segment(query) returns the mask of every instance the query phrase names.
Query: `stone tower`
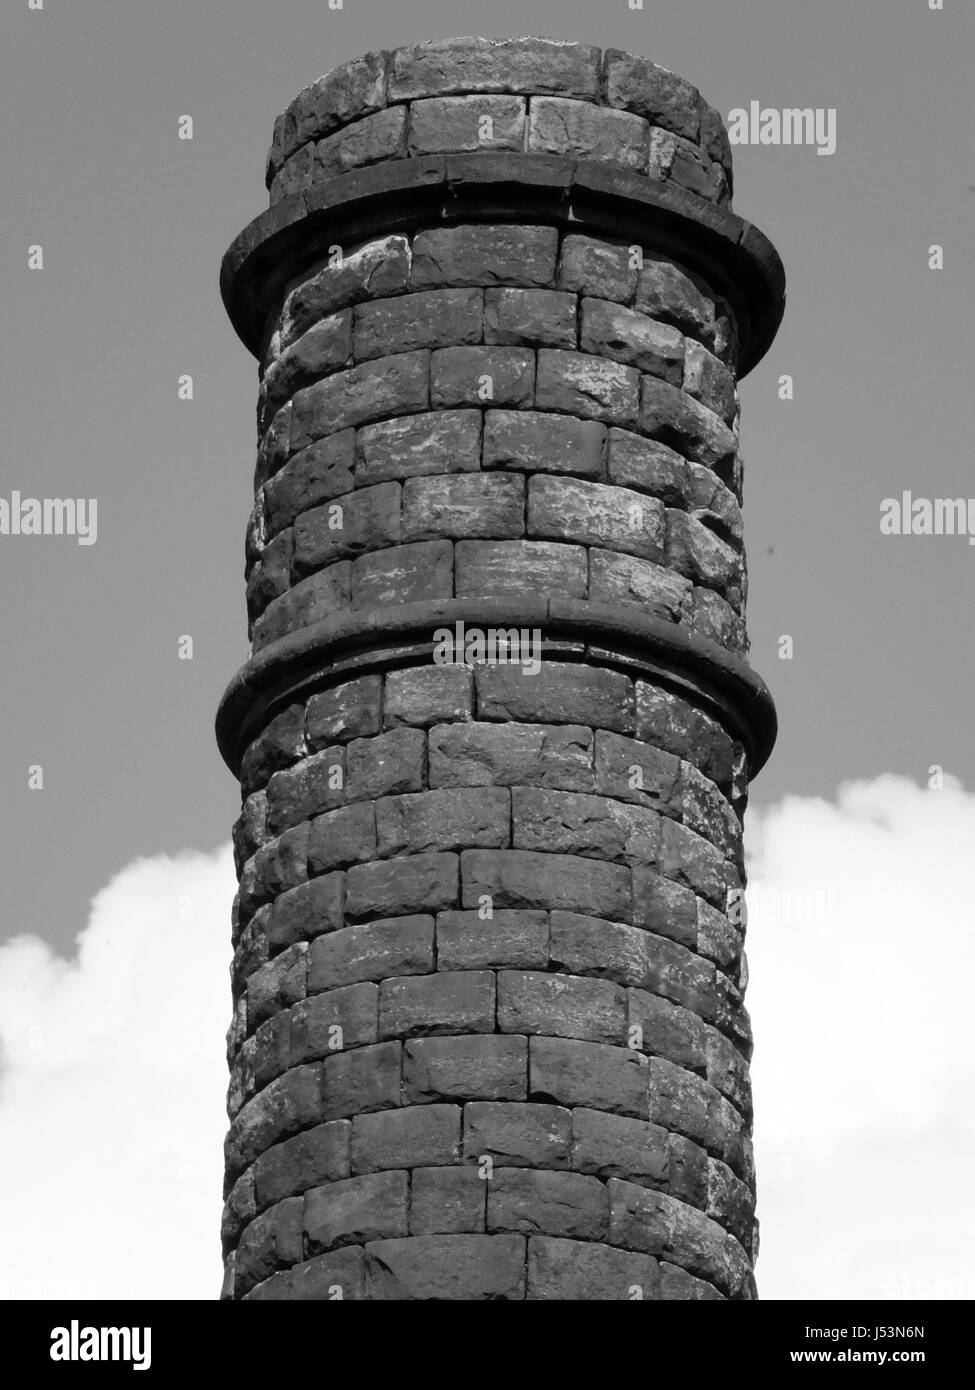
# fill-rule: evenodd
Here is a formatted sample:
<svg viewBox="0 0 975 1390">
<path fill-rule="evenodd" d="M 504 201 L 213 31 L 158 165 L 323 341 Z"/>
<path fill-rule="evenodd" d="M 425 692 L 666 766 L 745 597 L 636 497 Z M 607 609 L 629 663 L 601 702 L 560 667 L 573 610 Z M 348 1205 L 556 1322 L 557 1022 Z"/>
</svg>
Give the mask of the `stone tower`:
<svg viewBox="0 0 975 1390">
<path fill-rule="evenodd" d="M 756 1242 L 741 889 L 745 791 L 775 740 L 774 705 L 747 661 L 737 382 L 768 350 L 785 304 L 782 265 L 765 236 L 731 212 L 731 153 L 722 120 L 689 83 L 642 58 L 563 41 L 458 39 L 362 56 L 305 88 L 277 122 L 267 170 L 272 206 L 237 238 L 223 262 L 222 293 L 236 331 L 260 364 L 256 498 L 245 546 L 252 656 L 226 691 L 217 719 L 220 751 L 241 782 L 226 1165 L 225 1296 L 240 1299 L 753 1299 Z"/>
</svg>

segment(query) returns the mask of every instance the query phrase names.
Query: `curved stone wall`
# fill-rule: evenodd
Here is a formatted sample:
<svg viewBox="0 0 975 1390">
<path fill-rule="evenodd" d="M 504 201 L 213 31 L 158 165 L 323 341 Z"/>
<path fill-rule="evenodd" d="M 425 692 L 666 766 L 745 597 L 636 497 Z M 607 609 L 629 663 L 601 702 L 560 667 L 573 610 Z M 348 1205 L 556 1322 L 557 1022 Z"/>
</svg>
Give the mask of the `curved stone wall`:
<svg viewBox="0 0 975 1390">
<path fill-rule="evenodd" d="M 236 323 L 251 323 L 261 367 L 255 500 L 245 548 L 253 657 L 226 694 L 218 723 L 222 750 L 242 781 L 229 1063 L 225 1297 L 253 1299 L 752 1299 L 755 1222 L 741 896 L 746 785 L 772 747 L 775 711 L 746 660 L 737 375 L 765 347 L 782 308 L 774 254 L 703 189 L 639 206 L 633 165 L 600 141 L 623 120 L 704 150 L 731 179 L 723 130 L 692 87 L 642 59 L 544 40 L 458 40 L 358 59 L 305 90 L 278 123 L 269 164 L 273 199 L 309 150 L 328 205 L 258 220 L 228 255 L 223 288 Z M 459 199 L 437 193 L 437 165 L 405 159 L 400 198 L 364 200 L 362 177 L 321 160 L 322 147 L 368 149 L 365 127 L 402 132 L 381 159 L 463 149 L 472 112 L 487 102 L 521 154 L 482 154 Z M 503 644 L 481 659 L 446 661 L 444 636 L 457 626 L 530 638 L 532 661 L 512 665 Z M 598 211 L 571 192 L 578 154 L 622 165 Z M 539 160 L 531 131 L 558 126 L 570 145 Z"/>
</svg>

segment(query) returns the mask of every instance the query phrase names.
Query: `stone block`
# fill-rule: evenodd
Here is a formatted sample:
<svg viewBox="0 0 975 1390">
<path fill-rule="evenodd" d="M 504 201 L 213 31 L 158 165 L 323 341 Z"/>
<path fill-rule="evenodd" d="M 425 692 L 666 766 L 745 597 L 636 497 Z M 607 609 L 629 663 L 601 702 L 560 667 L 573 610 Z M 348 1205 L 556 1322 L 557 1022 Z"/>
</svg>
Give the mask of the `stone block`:
<svg viewBox="0 0 975 1390">
<path fill-rule="evenodd" d="M 501 540 L 459 541 L 455 548 L 455 597 L 477 598 L 488 595 L 520 595 L 526 593 L 547 593 L 564 597 L 586 598 L 588 591 L 588 570 L 586 550 L 582 547 L 537 541 Z"/>
<path fill-rule="evenodd" d="M 486 1183 L 475 1169 L 468 1167 L 413 1168 L 410 1219 L 410 1235 L 484 1232 L 485 1228 Z"/>
<path fill-rule="evenodd" d="M 635 424 L 639 413 L 639 373 L 637 369 L 587 353 L 541 348 L 538 353 L 535 399 L 536 409 L 556 411 L 619 426 Z"/>
<path fill-rule="evenodd" d="M 599 87 L 599 49 L 589 45 L 545 38 L 493 39 L 460 38 L 431 41 L 393 51 L 389 75 L 388 100 L 396 101 L 467 92 L 535 93 L 548 91 L 595 101 Z"/>
<path fill-rule="evenodd" d="M 413 1236 L 405 1240 L 380 1240 L 366 1245 L 366 1295 L 372 1300 L 501 1301 L 523 1301 L 525 1284 L 525 1237 L 519 1235 L 444 1234 Z"/>
<path fill-rule="evenodd" d="M 386 676 L 384 717 L 387 728 L 403 725 L 425 727 L 444 721 L 466 721 L 473 717 L 473 671 L 465 666 L 448 666 L 430 665 L 413 667 L 392 671 Z"/>
<path fill-rule="evenodd" d="M 467 1103 L 464 1108 L 464 1129 L 463 1152 L 465 1162 L 479 1164 L 486 1158 L 490 1158 L 495 1167 L 517 1167 L 563 1169 L 568 1168 L 571 1140 L 572 1115 L 568 1110 L 555 1105 L 521 1102 L 480 1101 Z"/>
<path fill-rule="evenodd" d="M 490 969 L 502 967 L 543 970 L 547 969 L 549 957 L 549 913 L 542 911 L 515 911 L 499 910 L 486 920 L 479 911 L 459 911 L 439 913 L 437 920 L 437 965 L 441 970 Z"/>
<path fill-rule="evenodd" d="M 528 146 L 529 152 L 576 156 L 583 159 L 610 162 L 634 173 L 646 172 L 649 150 L 649 124 L 641 117 L 631 113 L 595 105 L 589 102 L 555 97 L 538 96 L 530 99 Z"/>
<path fill-rule="evenodd" d="M 410 107 L 408 146 L 410 155 L 427 155 L 451 152 L 471 152 L 485 150 L 522 150 L 524 145 L 526 113 L 526 100 L 520 96 L 480 95 L 437 97 L 413 101 Z"/>
<path fill-rule="evenodd" d="M 496 1168 L 487 1186 L 487 1230 L 493 1232 L 543 1233 L 555 1237 L 595 1241 L 605 1239 L 608 1231 L 609 1204 L 606 1188 L 598 1179 L 571 1172 L 539 1171 L 523 1168 Z"/>
<path fill-rule="evenodd" d="M 530 347 L 575 348 L 577 344 L 577 305 L 575 295 L 548 290 L 500 288 L 486 290 L 484 305 L 484 341 L 489 344 Z"/>
<path fill-rule="evenodd" d="M 599 422 L 543 412 L 490 410 L 485 417 L 483 463 L 484 469 L 497 468 L 559 474 L 568 473 L 583 477 L 602 478 L 605 474 L 607 428 Z"/>
<path fill-rule="evenodd" d="M 352 1122 L 350 1161 L 353 1174 L 426 1165 L 445 1165 L 460 1162 L 461 1106 L 445 1104 L 426 1104 L 356 1116 Z"/>
<path fill-rule="evenodd" d="M 297 452 L 323 437 L 382 416 L 405 414 L 429 410 L 430 352 L 425 350 L 394 354 L 363 363 L 349 370 L 336 373 L 298 392 L 294 398 L 291 428 L 291 450 Z"/>
<path fill-rule="evenodd" d="M 377 802 L 378 851 L 381 857 L 400 854 L 414 854 L 440 850 L 458 850 L 473 847 L 497 848 L 507 846 L 510 840 L 510 793 L 504 788 L 460 789 L 437 790 L 411 795 L 389 797 Z"/>
<path fill-rule="evenodd" d="M 407 112 L 404 107 L 395 106 L 364 117 L 317 142 L 313 178 L 317 180 L 333 178 L 350 171 L 390 159 L 403 158 L 407 155 Z"/>
<path fill-rule="evenodd" d="M 459 346 L 440 349 L 433 353 L 431 361 L 430 404 L 436 408 L 445 409 L 489 403 L 501 406 L 530 407 L 534 402 L 535 374 L 535 354 L 530 349 L 499 346 Z"/>
<path fill-rule="evenodd" d="M 679 331 L 638 311 L 604 299 L 583 298 L 581 306 L 580 347 L 582 351 L 629 364 L 677 386 L 682 384 L 685 359 L 685 339 Z"/>
<path fill-rule="evenodd" d="M 628 867 L 565 855 L 512 850 L 485 850 L 472 849 L 462 853 L 462 907 L 478 908 L 488 896 L 494 908 L 560 909 L 590 913 L 611 918 L 623 917 L 629 913 L 630 872 Z"/>
<path fill-rule="evenodd" d="M 306 735 L 310 749 L 318 750 L 327 745 L 379 733 L 380 729 L 381 678 L 373 674 L 345 682 L 310 696 L 306 713 Z"/>
<path fill-rule="evenodd" d="M 627 1021 L 626 993 L 611 981 L 574 977 L 569 975 L 501 970 L 498 974 L 497 1025 L 500 1031 L 527 1035 L 542 1034 L 547 1036 L 577 1038 L 600 1043 L 625 1044 Z"/>
<path fill-rule="evenodd" d="M 649 1256 L 620 1250 L 599 1242 L 531 1235 L 528 1242 L 527 1299 L 552 1301 L 620 1301 L 658 1299 L 660 1281 L 657 1261 Z"/>
<path fill-rule="evenodd" d="M 403 352 L 426 348 L 435 349 L 454 344 L 471 344 L 480 342 L 482 334 L 483 290 L 466 288 L 435 290 L 361 303 L 355 308 L 355 358 L 359 361 L 381 357 L 392 349 Z"/>
<path fill-rule="evenodd" d="M 495 1014 L 495 975 L 489 971 L 456 971 L 386 980 L 381 984 L 379 1021 L 380 1037 L 416 1037 L 468 1033 L 485 1033 L 493 1031 Z"/>
<path fill-rule="evenodd" d="M 317 939 L 312 944 L 309 957 L 308 992 L 312 994 L 367 980 L 379 981 L 391 976 L 419 974 L 434 970 L 434 920 L 431 916 L 415 915 L 370 922 L 359 926 L 351 926 Z"/>
<path fill-rule="evenodd" d="M 413 243 L 412 288 L 417 289 L 474 286 L 503 286 L 549 288 L 553 285 L 558 247 L 558 233 L 555 228 L 505 225 L 464 225 L 418 232 Z"/>
<path fill-rule="evenodd" d="M 523 535 L 525 528 L 525 483 L 521 475 L 511 473 L 479 474 L 458 474 L 410 479 L 403 484 L 403 536 L 409 542 L 439 537 L 466 538 L 510 538 Z"/>
<path fill-rule="evenodd" d="M 407 1172 L 400 1171 L 362 1174 L 339 1180 L 311 1190 L 306 1194 L 304 1219 L 306 1251 L 314 1255 L 342 1244 L 362 1243 L 368 1240 L 405 1235 L 408 1228 L 409 1185 Z"/>
<path fill-rule="evenodd" d="M 479 468 L 481 429 L 481 413 L 478 409 L 434 412 L 394 418 L 363 427 L 356 432 L 355 480 L 360 486 L 387 480 L 432 474 L 475 471 Z"/>
<path fill-rule="evenodd" d="M 453 548 L 450 540 L 436 540 L 391 547 L 385 550 L 360 556 L 353 564 L 351 579 L 351 601 L 354 610 L 387 604 L 418 602 L 451 597 L 453 585 Z"/>
<path fill-rule="evenodd" d="M 435 1101 L 523 1101 L 527 1098 L 528 1058 L 526 1037 L 492 1034 L 483 1035 L 471 1034 L 449 1037 L 413 1038 L 406 1043 L 404 1051 L 403 1096 L 405 1105 Z"/>
</svg>

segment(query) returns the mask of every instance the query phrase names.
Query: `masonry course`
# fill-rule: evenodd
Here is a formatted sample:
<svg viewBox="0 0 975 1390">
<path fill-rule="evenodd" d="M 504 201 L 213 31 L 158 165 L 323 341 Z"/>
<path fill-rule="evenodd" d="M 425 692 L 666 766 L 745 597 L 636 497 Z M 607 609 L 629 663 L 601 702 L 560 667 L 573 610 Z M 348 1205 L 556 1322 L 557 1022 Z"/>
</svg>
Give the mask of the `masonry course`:
<svg viewBox="0 0 975 1390">
<path fill-rule="evenodd" d="M 747 664 L 738 379 L 768 346 L 782 310 L 781 270 L 772 247 L 731 213 L 732 159 L 722 120 L 689 82 L 638 56 L 550 39 L 451 39 L 356 57 L 302 90 L 276 123 L 266 169 L 271 207 L 227 254 L 223 294 L 259 365 L 257 464 L 243 559 L 251 659 L 227 692 L 217 724 L 223 752 L 241 781 L 242 808 L 232 836 L 240 887 L 233 908 L 223 1297 L 241 1300 L 752 1300 L 757 1240 L 743 922 L 734 907 L 744 883 L 742 824 L 748 786 L 775 737 L 771 700 Z M 539 631 L 541 666 L 435 664 L 433 632 L 457 623 Z"/>
</svg>

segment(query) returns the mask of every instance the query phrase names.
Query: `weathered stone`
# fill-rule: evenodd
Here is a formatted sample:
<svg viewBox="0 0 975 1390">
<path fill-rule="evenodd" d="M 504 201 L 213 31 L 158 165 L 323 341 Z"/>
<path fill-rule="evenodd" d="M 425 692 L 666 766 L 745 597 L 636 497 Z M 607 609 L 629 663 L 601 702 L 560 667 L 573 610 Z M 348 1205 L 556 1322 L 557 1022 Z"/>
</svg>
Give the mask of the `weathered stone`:
<svg viewBox="0 0 975 1390">
<path fill-rule="evenodd" d="M 530 100 L 528 147 L 530 151 L 566 155 L 611 162 L 631 171 L 641 173 L 646 172 L 649 144 L 649 127 L 645 119 L 627 112 L 595 106 L 588 102 L 540 96 Z"/>
<path fill-rule="evenodd" d="M 635 424 L 638 415 L 639 374 L 636 369 L 589 354 L 542 348 L 538 353 L 535 403 L 538 409 L 559 411 L 616 425 Z"/>
<path fill-rule="evenodd" d="M 318 938 L 312 943 L 309 956 L 308 990 L 311 994 L 362 981 L 378 981 L 388 977 L 427 972 L 434 969 L 434 918 L 422 914 L 375 921 L 358 926 L 352 926 Z"/>
<path fill-rule="evenodd" d="M 488 468 L 523 469 L 527 472 L 568 473 L 594 478 L 605 476 L 606 426 L 592 420 L 578 420 L 568 416 L 536 412 L 491 410 L 485 416 L 483 467 Z"/>
<path fill-rule="evenodd" d="M 306 735 L 310 749 L 319 750 L 324 746 L 350 739 L 378 733 L 380 729 L 381 680 L 378 676 L 370 675 L 340 684 L 312 696 L 307 704 Z"/>
<path fill-rule="evenodd" d="M 416 477 L 425 474 L 477 471 L 479 465 L 481 430 L 481 412 L 474 410 L 442 411 L 387 420 L 361 428 L 356 434 L 355 481 L 360 486 L 396 478 Z"/>
<path fill-rule="evenodd" d="M 407 1037 L 490 1032 L 494 1026 L 495 1004 L 495 978 L 493 972 L 457 971 L 384 981 L 380 989 L 380 1035 Z"/>
<path fill-rule="evenodd" d="M 388 94 L 390 102 L 458 92 L 536 93 L 549 91 L 595 100 L 599 83 L 599 50 L 589 45 L 544 38 L 496 39 L 457 38 L 424 43 L 394 51 L 390 68 Z"/>
<path fill-rule="evenodd" d="M 254 624 L 252 643 L 255 652 L 286 635 L 290 631 L 334 616 L 349 609 L 351 573 L 349 563 L 345 562 L 334 565 L 301 581 L 269 605 Z"/>
<path fill-rule="evenodd" d="M 469 225 L 418 232 L 413 245 L 412 285 L 414 289 L 434 288 L 446 285 L 455 287 L 508 285 L 547 288 L 553 285 L 559 237 L 555 228 L 542 227 Z"/>
<path fill-rule="evenodd" d="M 487 1230 L 493 1232 L 522 1232 L 530 1234 L 540 1231 L 555 1237 L 572 1238 L 591 1241 L 605 1239 L 608 1229 L 609 1204 L 605 1186 L 594 1178 L 571 1172 L 534 1171 L 524 1168 L 497 1168 L 487 1186 Z"/>
<path fill-rule="evenodd" d="M 488 402 L 503 406 L 530 406 L 534 403 L 535 353 L 523 348 L 494 346 L 490 347 L 458 346 L 434 351 L 431 362 L 430 403 L 435 407 L 446 409 Z"/>
<path fill-rule="evenodd" d="M 321 439 L 294 455 L 284 467 L 266 483 L 264 489 L 268 531 L 272 535 L 295 520 L 297 515 L 352 490 L 355 433 L 350 429 Z"/>
<path fill-rule="evenodd" d="M 525 1284 L 525 1236 L 516 1235 L 443 1234 L 414 1236 L 407 1240 L 379 1240 L 366 1245 L 366 1291 L 369 1299 L 402 1301 L 415 1299 L 444 1301 L 523 1300 Z"/>
<path fill-rule="evenodd" d="M 472 850 L 462 853 L 462 906 L 476 909 L 486 895 L 497 908 L 550 908 L 586 912 L 613 917 L 625 915 L 629 908 L 630 872 L 623 866 L 558 854 L 543 854 L 514 850 Z"/>
<path fill-rule="evenodd" d="M 378 986 L 371 982 L 363 982 L 329 990 L 299 1002 L 291 1011 L 290 1045 L 292 1063 L 308 1061 L 328 1056 L 345 1048 L 377 1043 L 378 1011 Z"/>
<path fill-rule="evenodd" d="M 484 313 L 485 343 L 521 346 L 539 346 L 574 348 L 577 343 L 577 323 L 576 300 L 574 295 L 547 290 L 503 289 L 490 289 L 485 292 Z"/>
<path fill-rule="evenodd" d="M 352 1123 L 350 1160 L 353 1173 L 403 1168 L 413 1165 L 440 1165 L 460 1162 L 461 1108 L 456 1105 L 435 1104 L 404 1107 L 356 1117 Z"/>
<path fill-rule="evenodd" d="M 471 723 L 439 725 L 431 729 L 429 743 L 429 778 L 431 787 L 511 785 L 527 784 L 584 791 L 594 789 L 592 730 L 576 725 L 553 726 L 521 723 L 514 725 Z"/>
<path fill-rule="evenodd" d="M 424 350 L 397 354 L 364 363 L 348 371 L 340 372 L 298 392 L 294 399 L 291 432 L 291 449 L 296 451 L 327 435 L 380 416 L 426 410 L 429 404 L 430 353 Z"/>
<path fill-rule="evenodd" d="M 281 315 L 281 348 L 286 348 L 311 326 L 328 315 L 368 298 L 380 298 L 405 291 L 409 284 L 411 264 L 410 244 L 406 236 L 396 235 L 372 240 L 348 253 L 343 251 L 311 275 L 302 279 L 288 294 Z"/>
<path fill-rule="evenodd" d="M 252 1170 L 256 1199 L 261 1208 L 296 1194 L 303 1195 L 308 1188 L 349 1176 L 349 1147 L 351 1124 L 347 1119 L 316 1126 L 266 1150 L 257 1160 Z"/>
<path fill-rule="evenodd" d="M 324 137 L 340 127 L 380 109 L 384 104 L 387 54 L 379 52 L 367 54 L 339 65 L 301 91 L 296 99 L 295 123 L 297 139 L 302 142 Z"/>
<path fill-rule="evenodd" d="M 404 1051 L 403 1096 L 405 1104 L 442 1100 L 475 1101 L 511 1101 L 527 1099 L 528 1071 L 527 1038 L 514 1036 L 469 1034 L 450 1037 L 413 1038 L 406 1043 Z"/>
<path fill-rule="evenodd" d="M 404 107 L 392 107 L 367 116 L 317 143 L 314 172 L 314 179 L 333 178 L 354 169 L 370 165 L 384 160 L 405 157 L 407 150 L 407 113 Z"/>
<path fill-rule="evenodd" d="M 460 541 L 455 548 L 455 596 L 476 598 L 486 595 L 518 595 L 527 592 L 554 592 L 566 597 L 586 598 L 588 591 L 588 571 L 586 550 L 582 547 L 544 542 L 515 540 L 486 541 Z"/>
<path fill-rule="evenodd" d="M 443 289 L 360 303 L 355 310 L 355 356 L 358 361 L 380 357 L 389 351 L 391 343 L 400 351 L 441 348 L 449 345 L 479 343 L 482 334 L 483 292 L 476 289 Z"/>
<path fill-rule="evenodd" d="M 469 667 L 431 665 L 392 671 L 386 677 L 384 715 L 386 727 L 404 725 L 428 727 L 441 721 L 471 720 L 473 711 L 473 673 Z"/>
<path fill-rule="evenodd" d="M 484 1232 L 485 1228 L 486 1183 L 475 1169 L 467 1167 L 451 1168 L 413 1168 L 410 1219 L 410 1235 Z"/>
<path fill-rule="evenodd" d="M 572 1115 L 569 1110 L 556 1106 L 533 1103 L 473 1102 L 464 1107 L 464 1133 L 463 1154 L 466 1162 L 481 1164 L 486 1157 L 497 1167 L 540 1167 L 556 1169 L 568 1167 L 571 1138 Z"/>
<path fill-rule="evenodd" d="M 405 853 L 412 854 L 441 850 L 456 850 L 472 847 L 500 848 L 508 845 L 510 838 L 510 793 L 504 788 L 486 789 L 444 789 L 386 798 L 377 803 L 378 852 L 381 857 Z"/>
<path fill-rule="evenodd" d="M 512 844 L 515 849 L 536 850 L 582 855 L 622 863 L 655 863 L 659 855 L 660 828 L 656 812 L 635 806 L 622 805 L 606 797 L 527 787 L 513 789 L 511 806 Z"/>
<path fill-rule="evenodd" d="M 457 151 L 500 150 L 522 150 L 524 143 L 526 112 L 526 102 L 523 97 L 478 95 L 433 98 L 411 102 L 408 144 L 410 155 L 423 155 Z"/>
<path fill-rule="evenodd" d="M 502 970 L 498 972 L 498 1003 L 497 1026 L 503 1032 L 579 1038 L 591 1041 L 623 1044 L 626 1039 L 626 996 L 619 987 L 608 981 L 578 978 L 566 975 Z"/>
<path fill-rule="evenodd" d="M 583 298 L 581 309 L 580 347 L 585 352 L 597 354 L 629 364 L 680 387 L 683 379 L 685 355 L 685 339 L 676 329 L 661 323 L 638 311 L 601 299 Z"/>
<path fill-rule="evenodd" d="M 616 244 L 580 234 L 568 234 L 562 242 L 557 281 L 558 289 L 614 301 L 624 304 L 632 302 L 636 290 L 643 254 L 641 248 Z"/>
<path fill-rule="evenodd" d="M 295 546 L 294 565 L 297 575 L 308 574 L 337 560 L 353 557 L 365 551 L 397 544 L 401 539 L 401 485 L 395 481 L 358 490 L 299 516 L 294 525 Z"/>
<path fill-rule="evenodd" d="M 546 722 L 596 726 L 626 731 L 632 727 L 632 685 L 629 678 L 617 672 L 577 664 L 543 661 L 538 674 L 527 676 L 518 668 L 510 665 L 479 666 L 475 673 L 479 719 L 519 720 L 540 719 Z"/>
<path fill-rule="evenodd" d="M 487 920 L 477 911 L 460 911 L 439 913 L 437 920 L 437 967 L 443 970 L 496 968 L 507 966 L 545 970 L 549 964 L 549 914 L 541 911 L 503 911 L 493 912 Z"/>
<path fill-rule="evenodd" d="M 329 1183 L 306 1193 L 304 1216 L 306 1247 L 309 1254 L 316 1254 L 340 1244 L 359 1243 L 377 1238 L 405 1235 L 408 1228 L 408 1174 L 404 1172 L 383 1172 L 359 1175 Z"/>
<path fill-rule="evenodd" d="M 648 1114 L 649 1061 L 631 1049 L 578 1040 L 534 1037 L 529 1040 L 529 1096 L 572 1107 L 584 1107 L 646 1119 Z"/>
<path fill-rule="evenodd" d="M 669 1159 L 668 1136 L 666 1131 L 643 1120 L 580 1107 L 573 1111 L 572 1168 L 579 1172 L 593 1174 L 601 1178 L 621 1177 L 648 1187 L 661 1188 L 669 1181 Z"/>
<path fill-rule="evenodd" d="M 684 79 L 666 69 L 643 58 L 609 48 L 604 55 L 603 65 L 606 99 L 609 105 L 640 113 L 653 124 L 686 136 L 692 140 L 698 138 L 700 131 L 702 102 L 698 90 Z"/>
<path fill-rule="evenodd" d="M 480 537 L 509 538 L 524 534 L 525 496 L 525 480 L 518 474 L 454 474 L 406 480 L 403 486 L 402 522 L 404 539 L 414 541 L 439 536 L 462 538 Z"/>
<path fill-rule="evenodd" d="M 691 591 L 690 582 L 667 569 L 648 560 L 616 552 L 591 549 L 589 553 L 589 594 L 591 599 L 636 605 L 652 615 L 676 622 L 684 616 Z"/>
<path fill-rule="evenodd" d="M 588 1240 L 582 1241 L 533 1234 L 528 1240 L 527 1300 L 587 1301 L 616 1301 L 659 1298 L 660 1283 L 657 1261 L 645 1255 L 619 1250 L 608 1245 Z"/>
<path fill-rule="evenodd" d="M 322 1080 L 321 1118 L 327 1120 L 395 1107 L 401 1105 L 401 1047 L 397 1041 L 334 1053 L 321 1064 Z"/>
<path fill-rule="evenodd" d="M 367 608 L 377 605 L 414 602 L 451 596 L 453 584 L 453 547 L 448 539 L 395 546 L 359 557 L 354 563 L 351 576 L 351 600 L 353 608 Z"/>
<path fill-rule="evenodd" d="M 266 410 L 274 412 L 300 388 L 322 376 L 348 365 L 352 352 L 352 310 L 348 310 L 326 317 L 311 327 L 276 359 L 265 375 L 263 383 L 266 395 Z"/>
</svg>

